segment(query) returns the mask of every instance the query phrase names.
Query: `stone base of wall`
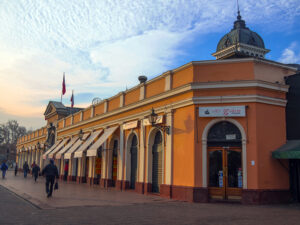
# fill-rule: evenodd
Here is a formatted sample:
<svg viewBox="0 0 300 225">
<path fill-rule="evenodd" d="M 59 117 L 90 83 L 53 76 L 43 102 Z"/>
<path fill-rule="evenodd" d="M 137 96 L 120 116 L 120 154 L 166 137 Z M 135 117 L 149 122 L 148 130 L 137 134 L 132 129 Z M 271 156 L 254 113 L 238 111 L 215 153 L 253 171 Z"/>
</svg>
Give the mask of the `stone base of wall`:
<svg viewBox="0 0 300 225">
<path fill-rule="evenodd" d="M 136 182 L 135 185 L 135 190 L 137 193 L 144 194 L 144 183 L 140 182 Z"/>
<path fill-rule="evenodd" d="M 78 176 L 76 180 L 77 183 L 87 183 L 87 178 L 85 177 L 80 177 Z"/>
<path fill-rule="evenodd" d="M 72 181 L 76 181 L 76 176 L 68 176 L 67 181 L 71 182 Z"/>
<path fill-rule="evenodd" d="M 194 202 L 200 202 L 204 203 L 208 202 L 209 199 L 208 190 L 207 188 L 194 187 L 180 186 L 171 186 L 171 198 L 174 199 L 183 201 Z"/>
<path fill-rule="evenodd" d="M 291 199 L 291 194 L 289 190 L 282 190 L 262 189 L 244 189 L 242 192 L 242 203 L 245 204 L 268 204 L 285 203 L 289 202 Z"/>
<path fill-rule="evenodd" d="M 130 185 L 129 181 L 122 181 L 122 190 L 125 190 L 130 189 Z"/>
<path fill-rule="evenodd" d="M 116 189 L 118 190 L 122 190 L 122 181 L 121 180 L 117 180 L 116 183 Z"/>
<path fill-rule="evenodd" d="M 144 183 L 144 192 L 145 194 L 152 193 L 152 184 L 150 183 Z"/>
</svg>

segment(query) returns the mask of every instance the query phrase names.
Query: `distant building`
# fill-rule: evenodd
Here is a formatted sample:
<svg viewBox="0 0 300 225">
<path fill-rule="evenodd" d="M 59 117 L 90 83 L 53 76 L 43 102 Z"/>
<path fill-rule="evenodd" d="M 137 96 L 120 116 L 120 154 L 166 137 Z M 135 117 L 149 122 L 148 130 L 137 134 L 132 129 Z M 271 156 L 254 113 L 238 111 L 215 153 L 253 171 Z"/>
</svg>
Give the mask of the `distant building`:
<svg viewBox="0 0 300 225">
<path fill-rule="evenodd" d="M 287 125 L 294 123 L 287 118 L 287 95 L 292 93 L 285 81 L 297 73 L 297 67 L 263 59 L 268 51 L 261 36 L 247 28 L 239 13 L 232 30 L 221 39 L 214 54 L 217 60 L 203 61 L 194 61 L 164 73 L 147 82 L 145 78 L 134 87 L 76 112 L 70 112 L 68 108 L 57 102 L 49 102 L 44 114 L 48 125 L 19 139 L 17 160 L 21 164 L 25 161 L 36 161 L 43 166 L 48 158 L 54 158 L 62 176 L 65 166 L 68 162 L 68 180 L 80 183 L 86 183 L 103 187 L 114 187 L 119 190 L 131 189 L 141 194 L 156 193 L 163 197 L 193 202 L 224 201 L 238 201 L 249 204 L 263 204 L 289 201 L 292 193 L 299 192 L 290 178 L 288 170 L 290 158 L 280 159 L 279 148 L 289 149 L 287 144 Z"/>
</svg>

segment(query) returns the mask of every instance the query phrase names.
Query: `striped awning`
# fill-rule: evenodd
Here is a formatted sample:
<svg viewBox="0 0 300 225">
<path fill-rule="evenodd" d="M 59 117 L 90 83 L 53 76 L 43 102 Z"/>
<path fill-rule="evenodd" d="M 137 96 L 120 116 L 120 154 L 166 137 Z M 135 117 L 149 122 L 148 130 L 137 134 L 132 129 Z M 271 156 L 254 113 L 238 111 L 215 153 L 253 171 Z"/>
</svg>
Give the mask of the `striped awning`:
<svg viewBox="0 0 300 225">
<path fill-rule="evenodd" d="M 85 133 L 83 136 L 82 140 L 80 140 L 80 139 L 76 141 L 72 147 L 64 154 L 64 159 L 71 159 L 71 158 L 73 154 L 82 144 L 85 140 L 89 137 L 90 133 Z"/>
<path fill-rule="evenodd" d="M 119 126 L 114 126 L 116 127 L 113 127 L 106 129 L 105 130 L 101 137 L 89 148 L 87 152 L 87 156 L 95 156 L 97 155 L 97 151 L 100 146 L 113 134 L 118 127 Z"/>
<path fill-rule="evenodd" d="M 46 159 L 49 153 L 50 153 L 60 144 L 62 140 L 58 140 L 52 147 L 43 154 L 43 159 Z"/>
<path fill-rule="evenodd" d="M 97 130 L 99 131 L 94 131 L 86 141 L 76 150 L 74 154 L 74 158 L 81 158 L 85 152 L 88 148 L 93 142 L 102 132 L 104 130 Z"/>
<path fill-rule="evenodd" d="M 63 141 L 54 149 L 53 150 L 53 151 L 49 153 L 48 158 L 53 158 L 56 153 L 61 150 L 64 146 L 70 139 L 71 138 L 67 138 L 63 139 Z"/>
<path fill-rule="evenodd" d="M 65 152 L 67 152 L 79 138 L 80 137 L 73 137 L 70 142 L 61 149 L 55 156 L 56 159 L 61 159 Z"/>
</svg>

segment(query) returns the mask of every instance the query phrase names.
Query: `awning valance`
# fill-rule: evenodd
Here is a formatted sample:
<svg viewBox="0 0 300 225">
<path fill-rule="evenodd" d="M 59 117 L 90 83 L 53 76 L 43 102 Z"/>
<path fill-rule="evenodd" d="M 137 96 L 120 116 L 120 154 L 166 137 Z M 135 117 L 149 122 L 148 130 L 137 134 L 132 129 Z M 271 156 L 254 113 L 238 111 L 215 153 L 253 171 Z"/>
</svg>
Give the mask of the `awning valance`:
<svg viewBox="0 0 300 225">
<path fill-rule="evenodd" d="M 53 158 L 56 153 L 61 150 L 64 146 L 70 139 L 71 138 L 67 138 L 63 139 L 63 140 L 53 151 L 49 153 L 48 158 Z"/>
<path fill-rule="evenodd" d="M 290 140 L 285 144 L 283 145 L 271 153 L 273 158 L 282 159 L 300 159 L 300 140 Z"/>
<path fill-rule="evenodd" d="M 54 150 L 61 142 L 63 140 L 58 140 L 52 147 L 43 154 L 43 159 L 46 159 L 48 154 Z"/>
<path fill-rule="evenodd" d="M 79 138 L 80 137 L 73 137 L 69 143 L 58 152 L 55 156 L 56 159 L 61 159 L 62 155 L 70 149 L 73 145 Z"/>
<path fill-rule="evenodd" d="M 90 135 L 90 136 L 78 149 L 74 154 L 74 158 L 80 158 L 84 155 L 83 154 L 87 149 L 93 142 L 102 132 L 104 130 L 99 130 L 94 132 Z"/>
<path fill-rule="evenodd" d="M 75 143 L 64 155 L 64 159 L 71 159 L 72 155 L 78 148 L 88 137 L 91 134 L 89 133 L 85 133 L 83 136 L 82 140 L 79 139 L 79 140 L 75 142 Z"/>
<path fill-rule="evenodd" d="M 112 135 L 118 127 L 118 126 L 114 127 L 113 127 L 106 129 L 105 130 L 101 137 L 89 148 L 87 152 L 87 156 L 96 156 L 97 154 L 97 149 Z"/>
</svg>

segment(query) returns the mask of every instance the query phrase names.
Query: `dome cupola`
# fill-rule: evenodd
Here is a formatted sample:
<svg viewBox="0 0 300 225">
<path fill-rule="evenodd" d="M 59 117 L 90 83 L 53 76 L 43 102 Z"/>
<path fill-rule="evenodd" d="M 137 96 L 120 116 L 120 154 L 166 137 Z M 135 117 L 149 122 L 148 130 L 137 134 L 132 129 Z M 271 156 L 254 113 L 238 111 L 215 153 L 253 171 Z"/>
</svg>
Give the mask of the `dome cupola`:
<svg viewBox="0 0 300 225">
<path fill-rule="evenodd" d="M 215 56 L 217 60 L 218 59 L 234 58 L 253 57 L 264 58 L 265 54 L 271 50 L 266 49 L 263 40 L 256 32 L 252 31 L 247 27 L 245 22 L 242 18 L 238 9 L 238 14 L 237 19 L 234 23 L 233 29 L 228 33 L 224 35 L 218 43 L 216 52 L 211 55 Z"/>
</svg>

